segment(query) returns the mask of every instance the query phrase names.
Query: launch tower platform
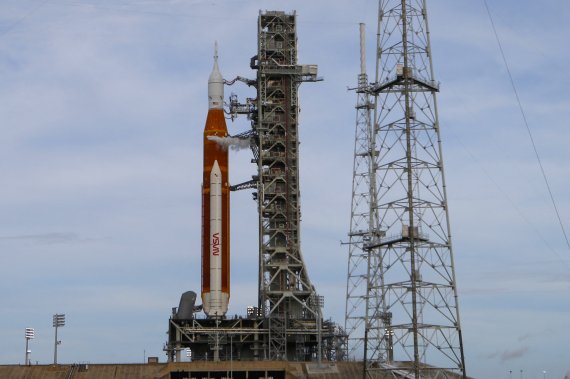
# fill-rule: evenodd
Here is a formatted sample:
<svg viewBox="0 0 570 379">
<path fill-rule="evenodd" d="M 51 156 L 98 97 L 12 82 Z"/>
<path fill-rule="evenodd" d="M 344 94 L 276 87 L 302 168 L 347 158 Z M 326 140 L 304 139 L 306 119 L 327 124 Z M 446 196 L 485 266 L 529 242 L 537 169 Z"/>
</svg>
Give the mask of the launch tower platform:
<svg viewBox="0 0 570 379">
<path fill-rule="evenodd" d="M 168 361 L 175 362 L 180 362 L 184 360 L 184 355 L 190 350 L 192 361 L 264 361 L 269 360 L 267 347 L 270 338 L 267 318 L 256 316 L 250 312 L 249 316 L 245 318 L 236 316 L 232 318 L 221 319 L 205 318 L 200 319 L 178 320 L 173 315 L 169 323 L 169 342 L 165 349 L 168 355 Z M 297 362 L 317 361 L 319 333 L 314 319 L 301 320 L 295 319 L 289 321 L 288 329 L 286 361 Z M 323 360 L 328 361 L 335 361 L 343 346 L 339 338 L 342 334 L 338 327 L 331 321 L 324 321 L 320 332 Z"/>
</svg>

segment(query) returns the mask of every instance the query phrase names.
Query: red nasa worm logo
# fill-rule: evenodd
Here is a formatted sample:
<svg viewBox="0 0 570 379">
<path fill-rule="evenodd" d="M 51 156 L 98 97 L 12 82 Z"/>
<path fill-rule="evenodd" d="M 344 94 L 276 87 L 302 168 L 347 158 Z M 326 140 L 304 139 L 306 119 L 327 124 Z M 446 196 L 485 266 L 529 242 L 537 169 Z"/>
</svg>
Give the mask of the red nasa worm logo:
<svg viewBox="0 0 570 379">
<path fill-rule="evenodd" d="M 212 236 L 212 253 L 215 257 L 216 256 L 220 255 L 220 244 L 219 233 L 214 233 Z"/>
</svg>

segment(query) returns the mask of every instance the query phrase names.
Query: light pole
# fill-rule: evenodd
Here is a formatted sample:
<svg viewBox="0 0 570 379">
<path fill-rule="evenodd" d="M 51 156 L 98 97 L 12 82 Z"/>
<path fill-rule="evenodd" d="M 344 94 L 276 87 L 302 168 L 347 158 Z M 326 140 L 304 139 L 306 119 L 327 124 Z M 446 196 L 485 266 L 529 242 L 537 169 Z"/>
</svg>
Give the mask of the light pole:
<svg viewBox="0 0 570 379">
<path fill-rule="evenodd" d="M 25 328 L 26 349 L 25 360 L 25 365 L 30 365 L 31 363 L 30 357 L 31 351 L 28 346 L 29 342 L 30 339 L 34 339 L 34 328 Z"/>
<path fill-rule="evenodd" d="M 547 371 L 545 370 L 543 370 L 543 379 L 546 379 L 547 375 Z"/>
<path fill-rule="evenodd" d="M 57 365 L 57 346 L 62 343 L 60 342 L 62 341 L 58 341 L 57 333 L 58 331 L 58 327 L 63 327 L 65 324 L 65 314 L 57 314 L 53 315 L 53 327 L 55 328 L 55 332 L 54 353 L 54 365 Z"/>
</svg>

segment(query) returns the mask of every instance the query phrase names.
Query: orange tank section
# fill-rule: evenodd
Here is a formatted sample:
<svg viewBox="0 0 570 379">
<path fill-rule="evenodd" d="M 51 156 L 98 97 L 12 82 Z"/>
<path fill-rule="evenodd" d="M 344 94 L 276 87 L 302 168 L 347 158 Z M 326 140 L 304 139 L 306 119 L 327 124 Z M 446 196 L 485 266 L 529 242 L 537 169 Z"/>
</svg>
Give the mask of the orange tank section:
<svg viewBox="0 0 570 379">
<path fill-rule="evenodd" d="M 222 176 L 222 235 L 221 244 L 222 248 L 221 252 L 222 264 L 222 293 L 226 293 L 229 300 L 230 290 L 230 250 L 229 245 L 230 237 L 229 218 L 230 214 L 229 193 L 228 162 L 228 149 L 215 141 L 207 138 L 210 137 L 227 137 L 228 135 L 223 109 L 215 109 L 209 109 L 204 132 L 204 140 L 203 144 L 204 150 L 203 167 L 202 202 L 202 299 L 204 302 L 204 293 L 210 292 L 210 247 L 209 243 L 210 227 L 210 173 L 214 163 L 217 159 Z"/>
</svg>

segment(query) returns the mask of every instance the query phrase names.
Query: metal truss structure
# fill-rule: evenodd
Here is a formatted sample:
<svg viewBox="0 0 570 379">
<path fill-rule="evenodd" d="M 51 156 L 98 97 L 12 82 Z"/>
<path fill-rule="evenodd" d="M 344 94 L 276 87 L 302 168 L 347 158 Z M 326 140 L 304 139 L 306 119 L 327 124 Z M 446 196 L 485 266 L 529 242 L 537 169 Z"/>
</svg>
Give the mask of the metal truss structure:
<svg viewBox="0 0 570 379">
<path fill-rule="evenodd" d="M 267 347 L 269 339 L 270 331 L 267 326 L 267 318 L 259 314 L 257 308 L 248 308 L 247 316 L 222 319 L 205 318 L 179 319 L 174 311 L 169 321 L 168 342 L 164 348 L 167 354 L 169 362 L 181 362 L 183 350 L 190 349 L 193 361 L 250 361 L 271 360 Z M 341 342 L 342 332 L 335 323 L 329 320 L 324 321 L 321 329 L 317 329 L 316 320 L 307 320 L 303 322 L 296 320 L 287 330 L 289 338 L 288 347 L 290 361 L 315 361 L 316 349 L 320 337 L 322 344 L 322 352 L 323 358 L 329 361 L 337 361 L 342 352 Z M 306 355 L 293 356 L 293 352 L 299 351 L 296 341 L 303 339 Z"/>
<path fill-rule="evenodd" d="M 378 31 L 375 83 L 367 86 L 366 92 L 374 97 L 373 126 L 368 140 L 359 140 L 359 131 L 364 129 L 357 121 L 353 205 L 347 299 L 347 320 L 356 326 L 359 321 L 352 309 L 362 309 L 360 302 L 364 302 L 364 342 L 365 378 L 399 377 L 414 378 L 466 378 L 455 273 L 452 250 L 436 97 L 440 85 L 434 79 L 425 0 L 379 0 Z M 358 150 L 368 154 L 359 166 Z M 362 196 L 366 182 L 370 185 L 370 192 Z M 366 280 L 359 279 L 366 270 Z M 364 183 L 360 188 L 354 185 Z"/>
<path fill-rule="evenodd" d="M 259 151 L 257 196 L 259 217 L 260 266 L 259 285 L 259 307 L 268 320 L 269 339 L 268 348 L 269 360 L 284 360 L 307 355 L 305 340 L 302 335 L 295 336 L 296 351 L 292 352 L 287 348 L 291 335 L 288 330 L 298 323 L 316 322 L 319 329 L 321 321 L 321 303 L 309 279 L 300 248 L 300 208 L 298 155 L 299 151 L 298 126 L 298 86 L 302 81 L 317 81 L 317 65 L 297 65 L 296 15 L 277 11 L 261 12 L 258 19 L 258 53 L 253 65 L 257 70 L 257 115 L 254 119 L 253 128 L 256 132 Z"/>
<path fill-rule="evenodd" d="M 373 170 L 374 150 L 372 137 L 373 133 L 371 120 L 373 107 L 368 89 L 368 76 L 366 72 L 365 39 L 365 25 L 360 23 L 361 70 L 358 76 L 358 85 L 355 89 L 357 94 L 356 119 L 352 188 L 352 196 L 349 240 L 347 244 L 349 249 L 347 280 L 345 317 L 345 330 L 348 336 L 345 348 L 347 356 L 352 357 L 362 354 L 364 338 L 363 334 L 366 312 L 366 287 L 368 275 L 368 253 L 365 247 L 370 241 L 378 239 L 378 215 L 375 209 L 375 176 Z"/>
</svg>

